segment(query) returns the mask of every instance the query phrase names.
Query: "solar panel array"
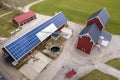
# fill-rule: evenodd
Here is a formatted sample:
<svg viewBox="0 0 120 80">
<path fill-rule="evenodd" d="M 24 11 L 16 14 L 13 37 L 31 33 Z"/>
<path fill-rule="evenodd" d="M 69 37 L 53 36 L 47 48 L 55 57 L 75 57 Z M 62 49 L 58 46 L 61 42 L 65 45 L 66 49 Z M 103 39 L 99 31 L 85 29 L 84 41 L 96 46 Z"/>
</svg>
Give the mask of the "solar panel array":
<svg viewBox="0 0 120 80">
<path fill-rule="evenodd" d="M 28 32 L 24 35 L 14 41 L 9 44 L 5 46 L 4 47 L 13 58 L 14 59 L 16 60 L 14 61 L 18 61 L 24 56 L 28 53 L 40 43 L 41 41 L 36 35 L 36 34 L 51 24 L 54 23 L 54 24 L 58 29 L 67 22 L 67 20 L 63 13 L 61 12 L 57 14 L 50 19 L 44 23 L 38 26 L 32 30 Z"/>
</svg>

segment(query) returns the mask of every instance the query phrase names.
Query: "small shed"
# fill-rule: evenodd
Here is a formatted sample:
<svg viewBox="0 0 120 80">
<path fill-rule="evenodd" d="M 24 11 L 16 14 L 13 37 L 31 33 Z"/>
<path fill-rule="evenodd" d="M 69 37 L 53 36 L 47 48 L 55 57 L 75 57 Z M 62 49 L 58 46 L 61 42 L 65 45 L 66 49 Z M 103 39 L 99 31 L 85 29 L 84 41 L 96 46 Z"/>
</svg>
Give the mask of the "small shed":
<svg viewBox="0 0 120 80">
<path fill-rule="evenodd" d="M 51 37 L 53 40 L 57 40 L 60 36 L 61 35 L 57 32 L 53 32 L 55 33 L 52 33 Z"/>
<path fill-rule="evenodd" d="M 105 31 L 102 31 L 102 32 L 99 38 L 98 43 L 99 44 L 106 47 L 109 43 L 111 41 L 112 35 L 109 33 Z"/>
<path fill-rule="evenodd" d="M 69 39 L 72 35 L 72 30 L 68 28 L 63 27 L 65 28 L 61 29 L 62 35 L 65 39 Z"/>
<path fill-rule="evenodd" d="M 34 12 L 30 11 L 28 12 L 27 12 L 15 17 L 16 18 L 12 18 L 14 19 L 12 20 L 14 24 L 17 24 L 15 25 L 21 26 L 35 19 L 36 19 L 36 14 Z"/>
</svg>

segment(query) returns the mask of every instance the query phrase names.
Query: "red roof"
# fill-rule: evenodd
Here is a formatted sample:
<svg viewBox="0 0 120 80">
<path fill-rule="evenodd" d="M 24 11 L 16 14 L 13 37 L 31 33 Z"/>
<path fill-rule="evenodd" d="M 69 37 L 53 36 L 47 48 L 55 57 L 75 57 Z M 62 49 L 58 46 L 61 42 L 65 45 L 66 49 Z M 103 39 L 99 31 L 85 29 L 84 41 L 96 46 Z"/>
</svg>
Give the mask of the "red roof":
<svg viewBox="0 0 120 80">
<path fill-rule="evenodd" d="M 66 77 L 69 78 L 70 78 L 76 74 L 76 73 L 73 68 L 72 70 L 66 73 Z"/>
<path fill-rule="evenodd" d="M 14 19 L 17 23 L 18 21 L 18 23 L 23 21 L 35 15 L 35 13 L 31 11 L 24 13 L 12 19 Z"/>
</svg>

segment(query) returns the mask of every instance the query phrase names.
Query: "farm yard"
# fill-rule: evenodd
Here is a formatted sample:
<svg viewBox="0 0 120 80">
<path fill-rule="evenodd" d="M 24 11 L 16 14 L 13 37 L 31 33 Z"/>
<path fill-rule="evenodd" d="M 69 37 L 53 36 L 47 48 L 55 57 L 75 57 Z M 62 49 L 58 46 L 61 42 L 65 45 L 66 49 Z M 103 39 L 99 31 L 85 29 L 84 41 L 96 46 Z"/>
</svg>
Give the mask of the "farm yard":
<svg viewBox="0 0 120 80">
<path fill-rule="evenodd" d="M 0 11 L 0 15 L 1 15 L 10 11 L 12 11 L 10 9 L 6 8 L 1 8 Z"/>
<path fill-rule="evenodd" d="M 44 1 L 32 6 L 30 9 L 33 11 L 34 11 L 41 14 L 48 15 L 54 15 L 55 12 L 63 11 L 63 12 L 68 19 L 68 20 L 81 24 L 85 25 L 85 22 L 90 14 L 101 8 L 106 7 L 106 8 L 108 11 L 111 17 L 110 22 L 109 22 L 107 30 L 111 33 L 114 34 L 120 34 L 119 29 L 120 29 L 119 24 L 120 26 L 120 14 L 119 16 L 120 10 L 119 11 L 120 4 L 119 6 L 120 1 L 119 0 L 115 1 L 111 0 L 107 1 L 103 0 L 97 1 L 99 0 L 95 1 L 97 0 L 86 0 L 88 1 L 82 0 L 68 0 L 70 1 L 64 0 L 44 0 Z"/>
<path fill-rule="evenodd" d="M 74 43 L 71 48 L 69 48 L 74 50 L 70 50 L 70 52 L 67 45 L 65 50 L 68 50 L 69 52 L 62 53 L 62 56 L 67 56 L 64 61 L 63 57 L 59 59 L 63 59 L 63 62 L 67 61 L 68 57 L 69 55 L 72 63 L 72 59 L 74 63 L 74 61 L 78 60 L 78 63 L 80 62 L 81 63 L 79 60 L 80 58 L 81 62 L 83 60 L 83 62 L 81 65 L 84 63 L 84 61 L 85 59 L 85 63 L 87 65 L 90 67 L 92 65 L 94 69 L 93 71 L 89 73 L 84 75 L 83 77 L 79 78 L 79 75 L 78 78 L 75 80 L 79 79 L 77 80 L 117 80 L 118 77 L 120 80 L 119 76 L 117 77 L 111 74 L 107 74 L 103 72 L 108 70 L 106 70 L 100 71 L 101 67 L 102 67 L 101 62 L 104 64 L 104 67 L 102 68 L 106 69 L 106 64 L 108 65 L 107 67 L 111 66 L 113 68 L 120 69 L 119 62 L 120 64 L 120 60 L 119 58 L 115 59 L 111 58 L 114 60 L 108 59 L 111 61 L 108 61 L 105 65 L 104 62 L 108 55 L 108 58 L 114 54 L 114 55 L 118 55 L 119 49 L 118 43 L 120 39 L 118 35 L 120 34 L 119 29 L 120 22 L 119 15 L 120 10 L 118 9 L 119 7 L 119 1 L 111 1 L 113 0 L 108 1 L 110 2 L 101 0 L 102 1 L 88 0 L 87 2 L 83 0 L 69 0 L 69 3 L 68 1 L 60 0 L 62 1 L 52 0 L 43 0 L 43 2 L 41 2 L 35 5 L 33 5 L 30 9 L 35 12 L 40 13 L 39 15 L 38 13 L 40 19 L 38 19 L 39 23 L 43 21 L 41 21 L 44 17 L 44 15 L 53 16 L 55 12 L 57 12 L 62 11 L 68 19 L 68 20 L 73 22 L 67 22 L 71 24 L 68 24 L 68 26 L 72 27 L 74 32 L 82 29 L 83 27 L 84 26 L 81 26 L 86 24 L 85 22 L 90 15 L 92 13 L 100 9 L 101 8 L 106 7 L 111 17 L 110 21 L 107 26 L 108 33 L 109 32 L 113 34 L 119 34 L 117 35 L 113 35 L 113 37 L 110 46 L 104 49 L 99 49 L 99 50 L 94 52 L 96 58 L 93 62 L 94 56 L 93 59 L 88 56 L 81 54 L 79 55 L 77 51 L 74 51 L 75 44 L 77 44 L 73 41 L 75 41 L 77 37 L 68 40 L 68 44 L 69 42 L 69 40 Z M 8 37 L 11 31 L 13 31 L 18 28 L 16 27 L 18 26 L 13 25 L 11 21 L 15 14 L 13 13 L 10 14 L 0 18 L 0 37 Z M 97 58 L 99 58 L 99 54 L 98 56 L 96 56 L 99 51 L 100 55 L 101 53 L 100 58 L 97 63 Z M 54 65 L 54 69 L 57 69 L 57 67 L 55 67 L 59 65 L 60 68 L 60 64 L 58 63 L 59 64 L 55 66 Z M 51 74 L 52 70 L 49 70 L 49 72 L 45 72 L 49 74 Z M 38 0 L 30 0 L 31 3 Z M 2 14 L 6 12 L 2 11 L 1 10 L 0 14 Z M 38 77 L 38 80 L 40 79 L 42 80 L 41 77 Z M 114 46 L 118 46 L 118 47 L 114 49 Z M 113 71 L 109 69 L 109 71 L 108 73 Z M 101 57 L 101 55 L 103 57 L 103 61 Z M 46 76 L 46 73 L 45 76 L 41 76 L 43 77 L 47 77 Z M 77 33 L 75 34 L 79 34 L 80 31 Z M 77 58 L 79 59 L 75 59 L 74 59 L 74 57 Z M 78 25 L 81 24 L 83 25 L 80 26 Z M 81 58 L 82 56 L 84 58 L 82 59 Z M 96 65 L 98 65 L 97 69 L 96 66 Z M 50 75 L 50 76 L 54 76 L 55 75 Z M 50 80 L 53 80 L 51 77 Z M 42 79 L 45 80 L 49 80 L 47 79 Z M 61 79 L 56 79 L 59 80 L 63 80 Z M 48 16 L 46 18 L 47 20 Z M 33 24 L 32 28 L 34 26 Z M 60 42 L 62 42 L 61 39 Z M 21 35 L 23 34 L 18 34 Z M 81 68 L 80 70 L 82 71 Z M 43 73 L 44 75 L 44 70 Z M 43 15 L 41 15 L 42 13 Z M 73 23 L 74 21 L 75 23 Z M 77 22 L 78 24 L 76 24 Z M 28 25 L 30 25 L 29 23 Z M 72 25 L 74 24 L 74 26 Z M 79 27 L 80 29 L 78 29 Z M 15 37 L 14 35 L 13 37 Z M 41 47 L 40 49 L 42 49 Z M 48 69 L 50 69 L 49 67 Z M 85 71 L 84 69 L 83 71 Z M 52 73 L 54 74 L 54 72 Z M 25 28 L 24 29 L 25 31 Z M 106 54 L 103 54 L 104 53 Z M 105 57 L 106 55 L 106 58 Z M 99 60 L 102 60 L 100 61 Z M 56 62 L 57 64 L 57 61 Z M 100 63 L 100 66 L 99 64 Z M 119 70 L 118 71 L 119 73 Z M 117 74 L 117 71 L 116 72 Z M 113 73 L 114 75 L 114 72 Z"/>
</svg>

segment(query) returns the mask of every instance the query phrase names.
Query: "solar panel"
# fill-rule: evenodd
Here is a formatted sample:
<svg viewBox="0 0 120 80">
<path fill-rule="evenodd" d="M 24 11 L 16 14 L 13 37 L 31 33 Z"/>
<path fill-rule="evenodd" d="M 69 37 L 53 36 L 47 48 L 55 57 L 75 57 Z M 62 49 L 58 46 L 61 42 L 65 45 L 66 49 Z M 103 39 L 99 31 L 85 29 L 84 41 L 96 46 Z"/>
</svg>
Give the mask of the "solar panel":
<svg viewBox="0 0 120 80">
<path fill-rule="evenodd" d="M 50 19 L 44 23 L 38 26 L 32 30 L 28 32 L 19 38 L 9 44 L 5 46 L 4 47 L 13 58 L 14 59 L 16 60 L 14 61 L 18 61 L 24 56 L 28 53 L 40 43 L 41 41 L 36 34 L 38 33 L 47 27 L 51 24 L 54 24 L 55 25 L 57 29 L 61 28 L 61 26 L 65 24 L 67 21 L 67 20 L 63 13 L 61 12 L 57 14 Z"/>
</svg>

